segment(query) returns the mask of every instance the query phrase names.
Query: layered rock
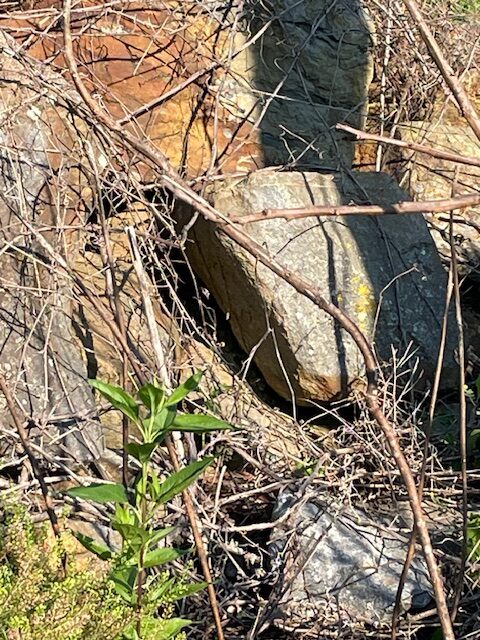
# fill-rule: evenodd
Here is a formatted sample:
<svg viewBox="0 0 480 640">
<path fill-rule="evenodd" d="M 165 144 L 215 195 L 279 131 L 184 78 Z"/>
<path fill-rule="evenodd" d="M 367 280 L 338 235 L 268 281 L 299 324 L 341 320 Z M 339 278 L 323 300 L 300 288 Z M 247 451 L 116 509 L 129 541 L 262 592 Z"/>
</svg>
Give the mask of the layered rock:
<svg viewBox="0 0 480 640">
<path fill-rule="evenodd" d="M 242 3 L 242 10 L 214 3 L 193 1 L 154 3 L 138 1 L 128 3 L 128 11 L 106 10 L 95 0 L 88 0 L 72 11 L 75 54 L 80 64 L 81 75 L 97 102 L 115 116 L 158 145 L 175 166 L 194 176 L 217 167 L 222 171 L 248 171 L 274 164 L 334 168 L 350 162 L 352 147 L 333 126 L 342 119 L 359 126 L 366 112 L 368 86 L 373 72 L 371 31 L 360 0 L 306 0 L 294 3 L 284 0 L 267 3 Z M 61 0 L 44 0 L 36 3 L 37 13 L 29 14 L 27 20 L 4 21 L 3 25 L 25 42 L 26 51 L 41 60 L 54 59 L 57 67 L 64 68 L 62 29 L 45 31 L 56 9 L 60 21 L 62 6 Z M 41 8 L 50 8 L 50 13 L 42 15 Z M 146 166 L 139 168 L 145 176 Z"/>
<path fill-rule="evenodd" d="M 68 230 L 85 222 L 85 211 L 80 192 L 87 185 L 80 177 L 79 164 L 81 123 L 73 123 L 68 108 L 57 101 L 54 93 L 45 98 L 43 85 L 36 80 L 35 69 L 17 59 L 12 42 L 0 33 L 2 76 L 0 98 L 2 115 L 0 165 L 0 368 L 31 431 L 46 448 L 53 448 L 61 457 L 72 457 L 77 461 L 97 459 L 103 449 L 103 441 L 92 393 L 86 378 L 86 370 L 74 341 L 74 334 L 69 315 L 72 297 L 72 284 L 58 268 L 45 246 L 46 241 L 59 256 L 75 255 L 75 234 Z M 11 417 L 2 397 L 0 403 L 0 421 L 5 425 L 11 424 Z M 61 79 L 56 78 L 57 86 L 62 86 Z"/>
<path fill-rule="evenodd" d="M 301 275 L 354 320 L 366 336 L 374 342 L 381 360 L 392 358 L 392 348 L 414 351 L 427 375 L 432 373 L 436 364 L 445 297 L 446 277 L 423 216 L 396 215 L 376 218 L 363 216 L 333 217 L 288 221 L 277 219 L 245 224 L 244 229 L 282 266 Z M 199 219 L 193 228 L 192 240 L 186 247 L 192 264 L 228 316 L 235 335 L 247 353 L 251 353 L 269 385 L 283 397 L 302 403 L 342 397 L 364 372 L 362 358 L 351 337 L 341 330 L 334 320 L 245 252 L 209 223 Z M 371 202 L 385 206 L 408 198 L 387 174 L 358 173 L 348 177 L 341 174 L 285 173 L 262 171 L 246 177 L 215 182 L 208 193 L 214 206 L 229 216 L 238 217 L 272 208 L 286 208 Z M 455 370 L 453 355 L 454 342 L 451 335 L 447 347 L 444 381 L 451 379 Z M 180 208 L 178 216 L 183 220 L 188 219 L 188 212 Z"/>
</svg>

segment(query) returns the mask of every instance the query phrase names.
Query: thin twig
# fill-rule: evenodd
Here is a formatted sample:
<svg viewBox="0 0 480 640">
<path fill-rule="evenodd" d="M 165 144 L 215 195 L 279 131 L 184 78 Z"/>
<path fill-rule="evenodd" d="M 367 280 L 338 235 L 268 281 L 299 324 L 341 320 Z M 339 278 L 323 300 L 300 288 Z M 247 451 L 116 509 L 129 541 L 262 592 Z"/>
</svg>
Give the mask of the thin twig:
<svg viewBox="0 0 480 640">
<path fill-rule="evenodd" d="M 465 91 L 462 84 L 447 61 L 433 35 L 425 21 L 421 12 L 415 0 L 402 0 L 411 15 L 421 36 L 425 43 L 445 82 L 452 92 L 463 115 L 469 124 L 478 139 L 480 140 L 480 119 L 474 108 L 468 95 Z"/>
<path fill-rule="evenodd" d="M 371 133 L 362 131 L 345 124 L 340 123 L 336 125 L 336 129 L 344 131 L 352 134 L 359 140 L 368 140 L 408 149 L 414 151 L 440 159 L 456 163 L 473 166 L 480 167 L 480 157 L 469 156 L 465 156 L 429 146 Z"/>
<path fill-rule="evenodd" d="M 311 217 L 360 215 L 371 216 L 436 213 L 476 206 L 480 204 L 480 194 L 468 194 L 452 198 L 437 200 L 415 202 L 407 201 L 384 206 L 378 205 L 341 205 L 335 206 L 323 205 L 300 208 L 280 209 L 276 208 L 266 209 L 258 213 L 232 218 L 232 222 L 243 225 L 262 221 L 275 219 L 296 220 Z"/>
<path fill-rule="evenodd" d="M 106 287 L 111 309 L 116 321 L 119 331 L 121 332 L 125 342 L 127 343 L 127 333 L 125 317 L 121 302 L 120 291 L 116 279 L 115 268 L 115 264 L 105 210 L 101 195 L 100 181 L 95 161 L 89 153 L 89 158 L 92 168 L 95 181 L 97 199 L 100 221 L 105 247 L 101 249 L 100 253 L 106 269 Z M 129 432 L 129 421 L 127 415 L 122 415 L 122 480 L 126 489 L 128 486 L 128 456 Z M 122 350 L 122 386 L 126 391 L 128 384 L 128 355 Z"/>
<path fill-rule="evenodd" d="M 439 349 L 429 405 L 429 414 L 424 436 L 423 457 L 418 486 L 418 493 L 421 501 L 423 497 L 430 442 L 442 373 L 447 339 L 449 312 L 453 288 L 453 277 L 452 268 L 450 268 L 448 277 L 444 311 L 443 315 L 441 335 Z M 407 552 L 397 590 L 395 603 L 392 617 L 391 640 L 395 640 L 397 636 L 397 629 L 398 621 L 401 609 L 401 597 L 411 564 L 415 555 L 415 547 L 418 533 L 415 525 L 414 525 L 410 538 Z"/>
<path fill-rule="evenodd" d="M 467 410 L 465 389 L 466 385 L 465 372 L 466 368 L 465 357 L 465 346 L 458 266 L 458 262 L 453 229 L 453 213 L 451 213 L 449 224 L 449 242 L 451 250 L 451 264 L 453 276 L 453 285 L 458 336 L 459 393 L 459 436 L 461 467 L 462 489 L 462 542 L 461 559 L 458 579 L 455 590 L 451 614 L 452 622 L 456 617 L 464 583 L 464 576 L 468 552 L 468 486 L 467 463 Z"/>
<path fill-rule="evenodd" d="M 165 356 L 160 337 L 151 298 L 149 294 L 149 289 L 151 285 L 146 275 L 139 250 L 134 228 L 127 225 L 125 229 L 129 240 L 132 258 L 132 262 L 139 282 L 144 310 L 151 339 L 159 377 L 162 384 L 168 391 L 171 386 Z"/>
</svg>

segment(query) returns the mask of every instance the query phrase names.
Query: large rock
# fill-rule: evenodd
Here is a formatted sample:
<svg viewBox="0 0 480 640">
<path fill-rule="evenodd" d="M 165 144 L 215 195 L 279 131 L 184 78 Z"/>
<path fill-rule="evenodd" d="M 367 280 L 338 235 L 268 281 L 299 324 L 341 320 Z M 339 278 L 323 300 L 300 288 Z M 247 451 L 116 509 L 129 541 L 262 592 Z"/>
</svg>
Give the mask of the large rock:
<svg viewBox="0 0 480 640">
<path fill-rule="evenodd" d="M 460 274 L 463 280 L 463 314 L 465 338 L 468 347 L 468 360 L 475 367 L 479 366 L 480 342 L 480 311 L 478 291 L 480 284 L 480 206 L 463 209 L 454 213 L 453 233 Z M 466 165 L 450 162 L 419 153 L 412 154 L 404 149 L 402 156 L 410 158 L 404 178 L 405 184 L 417 199 L 432 200 L 451 197 L 454 186 L 457 195 L 478 192 L 480 181 L 480 167 Z M 399 134 L 403 140 L 422 144 L 468 156 L 480 158 L 480 143 L 468 124 L 462 118 L 455 107 L 449 106 L 430 122 L 408 122 L 399 127 Z M 431 232 L 440 254 L 445 263 L 450 263 L 451 253 L 449 238 L 449 216 L 446 212 L 438 214 L 430 214 L 426 216 Z M 467 85 L 469 95 L 473 96 L 476 109 L 480 111 L 480 72 L 475 72 Z"/>
<path fill-rule="evenodd" d="M 300 2 L 278 0 L 268 3 L 238 3 L 234 5 L 190 0 L 156 3 L 137 1 L 128 3 L 128 11 L 102 10 L 97 0 L 86 0 L 72 14 L 75 53 L 81 64 L 81 73 L 94 98 L 116 118 L 136 113 L 134 131 L 157 144 L 174 165 L 194 176 L 218 166 L 223 171 L 249 171 L 265 166 L 284 163 L 335 168 L 350 161 L 353 146 L 333 127 L 337 121 L 346 120 L 357 127 L 366 113 L 368 86 L 373 72 L 371 31 L 360 0 L 304 0 Z M 3 28 L 10 29 L 23 43 L 27 52 L 42 60 L 53 59 L 58 67 L 66 67 L 63 55 L 64 44 L 62 29 L 45 29 L 49 20 L 54 23 L 55 9 L 61 23 L 62 0 L 39 0 L 35 9 L 50 8 L 47 19 L 42 11 L 30 12 L 23 21 L 17 12 L 14 20 L 2 20 Z"/>
<path fill-rule="evenodd" d="M 403 352 L 410 344 L 427 375 L 431 375 L 436 363 L 445 296 L 446 278 L 423 216 L 396 215 L 373 218 L 362 216 L 312 218 L 287 222 L 281 219 L 246 224 L 244 229 L 282 265 L 302 276 L 348 314 L 375 345 L 381 361 L 391 359 L 393 347 Z M 301 402 L 333 399 L 344 395 L 364 371 L 362 358 L 352 339 L 325 313 L 262 265 L 256 262 L 211 224 L 199 219 L 195 225 L 187 250 L 193 266 L 229 317 L 233 331 L 244 350 L 252 353 L 268 384 L 283 397 Z M 245 178 L 231 178 L 215 182 L 209 192 L 212 203 L 221 211 L 233 217 L 259 212 L 270 207 L 286 208 L 370 201 L 383 205 L 408 198 L 387 174 L 358 173 L 349 178 L 339 174 L 291 173 L 262 171 Z M 443 378 L 447 382 L 455 370 L 452 336 L 449 337 Z M 181 220 L 188 219 L 189 213 L 181 206 L 178 215 Z"/>
<path fill-rule="evenodd" d="M 48 95 L 29 63 L 18 59 L 13 41 L 0 33 L 1 66 L 0 103 L 2 112 L 0 138 L 0 367 L 32 433 L 43 445 L 61 456 L 81 461 L 96 459 L 102 453 L 103 441 L 92 392 L 87 382 L 86 373 L 75 339 L 69 313 L 73 293 L 71 283 L 51 260 L 32 228 L 53 246 L 56 251 L 71 258 L 75 253 L 75 235 L 67 230 L 85 222 L 81 193 L 84 183 L 79 179 L 80 137 L 80 123 L 74 123 L 68 108 L 61 104 L 54 92 Z M 0 402 L 0 422 L 5 425 L 13 423 L 2 396 Z M 57 77 L 54 86 L 62 86 L 62 79 Z M 42 78 L 50 77 L 46 69 Z"/>
<path fill-rule="evenodd" d="M 372 29 L 360 0 L 343 0 L 333 3 L 327 0 L 305 0 L 299 3 L 288 0 L 275 0 L 266 7 L 264 3 L 251 3 L 253 34 L 270 24 L 263 37 L 256 42 L 250 54 L 250 67 L 244 69 L 243 84 L 254 88 L 261 98 L 261 109 L 263 118 L 260 127 L 265 166 L 282 165 L 336 169 L 352 163 L 353 147 L 335 127 L 335 123 L 348 121 L 358 127 L 362 126 L 368 107 L 368 90 L 373 74 L 373 60 L 372 51 L 374 43 Z"/>
<path fill-rule="evenodd" d="M 454 184 L 457 195 L 475 192 L 480 184 L 480 167 L 459 164 L 436 158 L 420 153 L 416 153 L 407 168 L 405 183 L 411 193 L 415 194 L 418 199 L 427 200 L 450 198 Z M 462 155 L 480 158 L 480 143 L 467 123 L 448 121 L 439 123 L 435 119 L 435 123 L 421 122 L 412 122 L 404 124 L 399 130 L 402 140 L 446 150 Z M 460 258 L 460 268 L 465 272 L 480 265 L 480 237 L 478 223 L 480 206 L 465 209 L 455 215 L 454 231 L 456 248 Z M 450 257 L 450 249 L 448 237 L 449 215 L 444 212 L 439 214 L 430 214 L 426 217 L 431 223 L 432 234 L 440 251 L 446 256 Z M 404 155 L 410 157 L 412 152 L 405 151 Z"/>
<path fill-rule="evenodd" d="M 279 572 L 279 583 L 277 592 L 281 594 L 275 608 L 276 620 L 287 619 L 291 624 L 317 623 L 320 629 L 322 619 L 363 622 L 369 624 L 390 623 L 398 587 L 409 545 L 409 535 L 398 531 L 398 524 L 379 519 L 375 521 L 359 510 L 317 500 L 297 501 L 291 493 L 281 495 L 274 511 L 274 518 L 289 517 L 274 529 L 270 548 L 271 556 Z M 401 607 L 403 611 L 425 609 L 432 601 L 432 590 L 425 561 L 417 555 L 409 571 L 402 594 Z"/>
</svg>

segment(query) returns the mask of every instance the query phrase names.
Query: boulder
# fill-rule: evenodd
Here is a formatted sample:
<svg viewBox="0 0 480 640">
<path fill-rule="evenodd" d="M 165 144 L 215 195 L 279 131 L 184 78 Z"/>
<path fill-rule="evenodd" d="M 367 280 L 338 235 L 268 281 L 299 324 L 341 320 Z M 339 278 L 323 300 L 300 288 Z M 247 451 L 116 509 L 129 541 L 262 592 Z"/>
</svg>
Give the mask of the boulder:
<svg viewBox="0 0 480 640">
<path fill-rule="evenodd" d="M 351 161 L 352 143 L 333 127 L 340 120 L 359 126 L 367 110 L 367 90 L 373 73 L 372 34 L 361 0 L 304 0 L 300 2 L 278 0 L 268 3 L 244 3 L 229 5 L 196 0 L 187 0 L 159 3 L 137 1 L 128 3 L 128 11 L 102 10 L 97 0 L 84 0 L 81 7 L 73 7 L 74 45 L 82 76 L 94 98 L 116 118 L 135 117 L 124 125 L 157 144 L 174 165 L 194 177 L 217 166 L 224 172 L 249 171 L 273 164 L 287 163 L 293 165 L 336 168 Z M 62 19 L 62 0 L 39 0 L 35 9 L 48 8 L 50 12 L 29 12 L 23 20 L 17 11 L 14 19 L 4 19 L 0 23 L 20 40 L 28 53 L 42 60 L 53 59 L 57 67 L 65 69 L 63 30 L 45 27 Z M 145 178 L 146 165 L 138 164 Z"/>
<path fill-rule="evenodd" d="M 427 376 L 432 374 L 436 364 L 447 281 L 433 242 L 422 215 L 395 215 L 378 217 L 358 216 L 310 218 L 292 221 L 276 219 L 247 224 L 243 228 L 283 266 L 299 274 L 321 291 L 326 298 L 344 310 L 375 345 L 380 361 L 390 360 L 393 350 L 413 350 Z M 364 372 L 363 360 L 352 339 L 329 316 L 250 256 L 210 223 L 199 218 L 192 230 L 187 252 L 193 267 L 210 290 L 225 313 L 242 348 L 252 354 L 267 383 L 280 395 L 295 402 L 327 401 L 344 396 Z M 407 196 L 388 175 L 374 173 L 338 174 L 260 171 L 243 178 L 229 178 L 214 182 L 207 194 L 217 209 L 233 218 L 272 208 L 283 208 L 370 202 L 383 205 L 405 200 Z M 454 336 L 452 331 L 447 344 L 444 372 L 445 384 L 455 375 Z M 182 223 L 192 214 L 179 204 L 177 216 Z"/>
<path fill-rule="evenodd" d="M 274 0 L 266 10 L 264 3 L 252 3 L 250 29 L 254 34 L 269 25 L 261 39 L 257 40 L 250 52 L 250 67 L 244 69 L 243 84 L 250 83 L 261 98 L 261 112 L 255 112 L 255 116 L 262 114 L 260 129 L 265 166 L 286 165 L 293 167 L 337 168 L 352 165 L 353 145 L 334 127 L 337 122 L 349 122 L 358 127 L 362 127 L 368 108 L 368 88 L 373 76 L 373 28 L 369 21 L 361 0 L 342 0 L 332 3 L 327 0 L 305 0 L 299 3 L 288 0 Z M 241 62 L 234 61 L 234 67 Z"/>
<path fill-rule="evenodd" d="M 275 617 L 277 621 L 286 619 L 293 625 L 316 623 L 322 628 L 320 620 L 362 622 L 369 624 L 390 623 L 398 587 L 409 545 L 409 533 L 398 531 L 398 524 L 369 517 L 361 510 L 313 499 L 297 501 L 292 493 L 286 492 L 280 496 L 273 515 L 275 519 L 283 517 L 287 519 L 273 530 L 270 552 L 274 566 L 279 572 L 279 583 L 275 593 L 281 594 L 275 605 Z M 432 603 L 432 590 L 425 561 L 417 554 L 410 568 L 402 594 L 401 607 L 403 611 L 422 610 Z"/>
<path fill-rule="evenodd" d="M 480 339 L 480 311 L 478 291 L 480 284 L 480 228 L 479 224 L 480 206 L 463 209 L 454 213 L 453 231 L 460 275 L 462 279 L 463 313 L 465 340 L 469 348 L 467 353 L 468 361 L 475 368 L 479 367 Z M 405 184 L 418 199 L 439 199 L 451 197 L 453 185 L 458 195 L 478 192 L 480 181 L 480 167 L 459 164 L 450 162 L 419 153 L 412 154 L 406 150 L 401 154 L 409 159 L 404 179 Z M 438 118 L 432 118 L 432 122 L 416 121 L 404 123 L 399 129 L 400 138 L 408 142 L 414 142 L 457 153 L 465 156 L 480 157 L 480 143 L 469 126 L 458 113 L 456 107 L 450 106 L 442 111 L 438 105 Z M 449 237 L 449 215 L 445 212 L 438 214 L 430 214 L 426 216 L 433 237 L 444 263 L 449 264 L 451 256 Z M 466 86 L 478 112 L 480 108 L 480 72 L 475 72 Z"/>
<path fill-rule="evenodd" d="M 0 148 L 0 368 L 7 381 L 32 434 L 46 447 L 62 457 L 69 457 L 79 462 L 97 459 L 103 449 L 103 441 L 92 392 L 86 378 L 87 373 L 76 345 L 69 312 L 73 295 L 71 283 L 53 262 L 36 235 L 29 231 L 29 226 L 51 244 L 57 252 L 70 258 L 75 255 L 75 235 L 67 230 L 86 222 L 81 193 L 84 183 L 79 179 L 80 137 L 80 123 L 74 124 L 68 109 L 58 101 L 54 91 L 48 96 L 38 77 L 29 62 L 16 58 L 15 43 L 2 33 L 0 37 L 2 80 L 0 87 L 1 119 Z M 5 425 L 11 424 L 11 417 L 2 396 L 0 400 L 0 422 Z M 54 86 L 62 86 L 62 79 L 57 77 Z"/>
<path fill-rule="evenodd" d="M 459 164 L 431 157 L 424 154 L 416 153 L 407 170 L 405 183 L 411 193 L 415 194 L 418 199 L 431 200 L 451 197 L 453 185 L 456 179 L 456 191 L 458 195 L 475 192 L 480 182 L 480 167 Z M 452 124 L 448 123 L 432 124 L 425 122 L 410 122 L 400 127 L 400 135 L 403 140 L 447 150 L 462 155 L 480 158 L 480 143 L 467 123 Z M 461 259 L 460 268 L 468 272 L 468 266 L 475 269 L 480 263 L 480 239 L 478 223 L 480 206 L 464 209 L 459 215 L 455 215 L 454 231 L 456 247 Z M 428 214 L 427 218 L 431 223 L 432 234 L 441 253 L 448 257 L 451 255 L 448 237 L 448 212 L 439 214 Z"/>
</svg>

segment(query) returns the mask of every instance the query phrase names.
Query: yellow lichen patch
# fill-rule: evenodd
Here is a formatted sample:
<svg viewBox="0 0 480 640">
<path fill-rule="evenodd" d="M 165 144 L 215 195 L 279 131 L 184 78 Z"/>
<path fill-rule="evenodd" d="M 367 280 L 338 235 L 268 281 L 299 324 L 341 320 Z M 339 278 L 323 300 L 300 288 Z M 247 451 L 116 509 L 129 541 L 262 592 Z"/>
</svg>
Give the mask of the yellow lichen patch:
<svg viewBox="0 0 480 640">
<path fill-rule="evenodd" d="M 362 331 L 366 332 L 370 330 L 377 307 L 376 299 L 372 287 L 370 283 L 362 282 L 358 286 L 357 292 L 358 296 L 355 306 L 355 313 L 358 324 Z"/>
</svg>

